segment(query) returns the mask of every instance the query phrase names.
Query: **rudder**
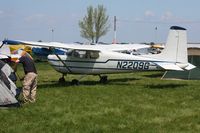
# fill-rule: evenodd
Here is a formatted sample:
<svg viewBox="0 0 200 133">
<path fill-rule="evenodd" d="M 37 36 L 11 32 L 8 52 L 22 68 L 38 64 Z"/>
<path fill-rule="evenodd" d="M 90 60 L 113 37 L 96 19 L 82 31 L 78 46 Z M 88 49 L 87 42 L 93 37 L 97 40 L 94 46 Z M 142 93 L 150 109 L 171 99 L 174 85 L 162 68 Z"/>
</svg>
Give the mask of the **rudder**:
<svg viewBox="0 0 200 133">
<path fill-rule="evenodd" d="M 188 63 L 187 45 L 187 34 L 186 29 L 178 26 L 172 26 L 170 29 L 168 37 L 165 48 L 161 53 L 157 55 L 158 57 L 163 59 L 164 60 L 180 63 Z"/>
</svg>

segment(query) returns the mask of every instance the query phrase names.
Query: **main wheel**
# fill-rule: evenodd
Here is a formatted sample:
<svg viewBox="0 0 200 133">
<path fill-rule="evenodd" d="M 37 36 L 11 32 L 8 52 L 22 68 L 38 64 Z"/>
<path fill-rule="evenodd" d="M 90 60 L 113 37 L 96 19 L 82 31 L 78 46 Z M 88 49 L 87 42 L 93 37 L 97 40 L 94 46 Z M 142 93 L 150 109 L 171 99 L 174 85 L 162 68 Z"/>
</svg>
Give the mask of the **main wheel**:
<svg viewBox="0 0 200 133">
<path fill-rule="evenodd" d="M 107 81 L 107 76 L 103 76 L 101 77 L 100 78 L 100 83 L 104 83 L 103 84 L 107 83 L 108 79 Z"/>
</svg>

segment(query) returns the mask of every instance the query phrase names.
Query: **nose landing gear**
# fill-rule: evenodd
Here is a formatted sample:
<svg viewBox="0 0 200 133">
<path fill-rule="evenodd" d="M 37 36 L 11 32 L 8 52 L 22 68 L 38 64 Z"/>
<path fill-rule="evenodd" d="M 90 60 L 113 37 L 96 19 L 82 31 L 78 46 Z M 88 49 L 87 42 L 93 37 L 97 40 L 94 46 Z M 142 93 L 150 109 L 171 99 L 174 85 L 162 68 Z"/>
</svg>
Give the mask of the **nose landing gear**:
<svg viewBox="0 0 200 133">
<path fill-rule="evenodd" d="M 64 78 L 65 74 L 63 74 L 61 78 L 59 78 L 58 82 L 61 83 L 65 83 L 65 76 Z"/>
</svg>

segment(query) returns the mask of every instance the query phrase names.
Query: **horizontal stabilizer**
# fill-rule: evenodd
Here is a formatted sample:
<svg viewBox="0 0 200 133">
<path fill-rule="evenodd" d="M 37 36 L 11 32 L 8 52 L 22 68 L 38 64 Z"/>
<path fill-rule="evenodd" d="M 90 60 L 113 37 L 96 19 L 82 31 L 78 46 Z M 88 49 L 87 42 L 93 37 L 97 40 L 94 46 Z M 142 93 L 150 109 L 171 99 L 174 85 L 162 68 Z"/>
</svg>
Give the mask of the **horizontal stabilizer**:
<svg viewBox="0 0 200 133">
<path fill-rule="evenodd" d="M 188 62 L 188 66 L 183 69 L 190 70 L 195 68 L 197 67 L 193 65 L 189 63 Z"/>
<path fill-rule="evenodd" d="M 173 70 L 182 71 L 184 70 L 175 64 L 163 62 L 159 62 L 155 64 L 157 64 L 157 65 L 164 69 L 169 70 Z"/>
</svg>

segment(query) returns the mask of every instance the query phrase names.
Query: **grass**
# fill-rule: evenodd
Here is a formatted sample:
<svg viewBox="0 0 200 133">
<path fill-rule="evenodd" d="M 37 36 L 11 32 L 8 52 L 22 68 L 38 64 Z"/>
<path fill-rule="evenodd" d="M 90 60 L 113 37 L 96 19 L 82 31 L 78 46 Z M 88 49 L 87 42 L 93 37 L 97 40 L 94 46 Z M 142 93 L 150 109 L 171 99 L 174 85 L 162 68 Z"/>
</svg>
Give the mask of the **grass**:
<svg viewBox="0 0 200 133">
<path fill-rule="evenodd" d="M 79 86 L 71 86 L 70 81 L 74 78 L 78 78 L 78 75 L 68 75 L 65 84 L 58 84 L 57 81 L 61 75 L 53 70 L 50 66 L 45 63 L 37 63 L 37 69 L 39 74 L 39 78 L 37 98 L 37 102 L 33 104 L 27 104 L 20 108 L 4 109 L 0 110 L 0 133 L 20 133 L 24 132 L 35 133 L 43 132 L 52 133 L 58 132 L 81 133 L 102 133 L 106 132 L 110 133 L 125 132 L 148 132 L 152 133 L 159 132 L 200 132 L 200 90 L 199 81 L 169 80 L 161 80 L 162 72 L 144 72 L 121 74 L 116 74 L 108 75 L 109 82 L 106 84 L 99 84 L 97 76 L 88 76 L 82 79 Z M 18 70 L 21 77 L 22 75 L 22 67 Z M 21 86 L 19 82 L 16 85 Z"/>
</svg>

